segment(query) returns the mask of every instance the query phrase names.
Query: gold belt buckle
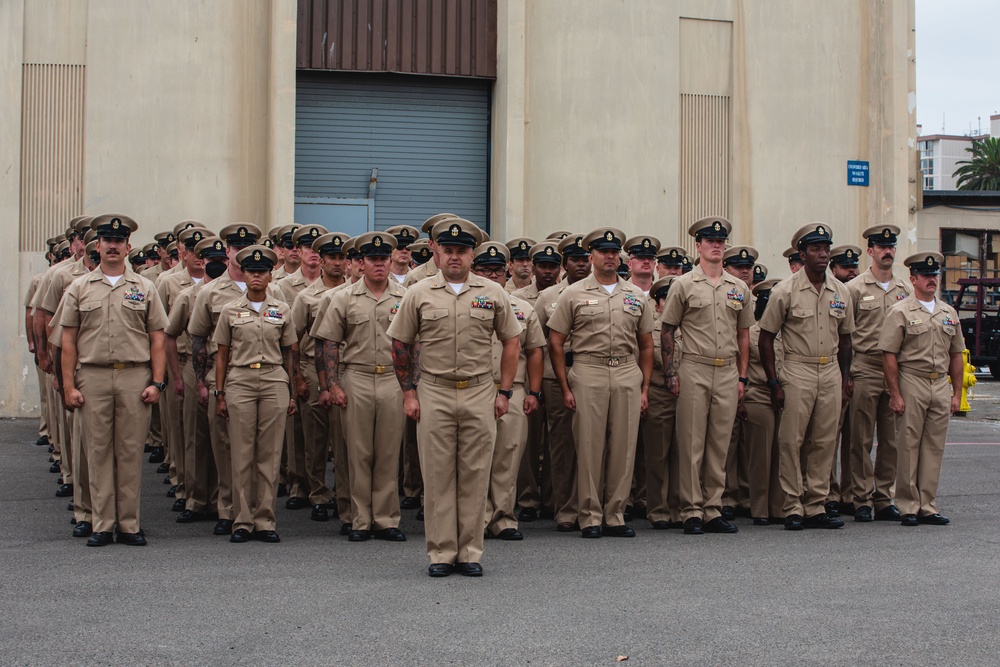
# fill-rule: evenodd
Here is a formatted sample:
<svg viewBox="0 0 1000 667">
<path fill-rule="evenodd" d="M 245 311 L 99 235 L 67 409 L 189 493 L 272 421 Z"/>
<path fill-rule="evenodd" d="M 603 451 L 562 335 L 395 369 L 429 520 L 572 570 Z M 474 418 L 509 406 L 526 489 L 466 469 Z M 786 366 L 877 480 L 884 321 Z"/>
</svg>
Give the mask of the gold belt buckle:
<svg viewBox="0 0 1000 667">
<path fill-rule="evenodd" d="M 931 372 L 929 375 L 929 379 L 931 380 L 935 380 L 939 378 L 940 374 L 935 372 Z"/>
<path fill-rule="evenodd" d="M 464 380 L 460 381 L 456 381 L 455 384 L 455 388 L 458 389 L 464 389 L 469 387 L 469 380 Z"/>
<path fill-rule="evenodd" d="M 725 360 L 721 358 L 715 358 L 713 361 L 713 365 L 717 367 L 720 367 L 725 365 Z"/>
<path fill-rule="evenodd" d="M 607 363 L 609 367 L 615 367 L 620 365 L 620 358 L 618 357 L 610 357 L 607 359 Z"/>
<path fill-rule="evenodd" d="M 249 365 L 249 368 L 254 369 L 259 369 L 261 368 L 261 364 L 262 363 L 258 362 L 257 363 L 253 363 Z"/>
<path fill-rule="evenodd" d="M 113 368 L 117 370 L 120 370 L 125 368 L 125 364 L 123 363 L 113 363 Z"/>
<path fill-rule="evenodd" d="M 382 374 L 385 372 L 386 368 L 384 365 L 375 365 L 374 370 L 375 374 Z"/>
<path fill-rule="evenodd" d="M 823 365 L 828 364 L 830 360 L 829 357 L 824 356 L 820 356 L 822 357 L 819 357 L 819 364 Z"/>
</svg>

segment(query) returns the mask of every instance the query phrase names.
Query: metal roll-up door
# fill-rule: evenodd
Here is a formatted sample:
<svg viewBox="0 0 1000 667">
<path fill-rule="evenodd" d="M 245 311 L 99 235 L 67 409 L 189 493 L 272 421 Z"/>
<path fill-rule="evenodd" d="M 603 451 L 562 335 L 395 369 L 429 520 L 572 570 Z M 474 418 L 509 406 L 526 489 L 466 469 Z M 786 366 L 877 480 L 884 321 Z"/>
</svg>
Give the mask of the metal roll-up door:
<svg viewBox="0 0 1000 667">
<path fill-rule="evenodd" d="M 296 224 L 317 223 L 353 234 L 400 224 L 420 225 L 430 215 L 447 210 L 488 228 L 489 192 L 489 81 L 384 75 L 372 76 L 299 71 L 297 80 L 295 208 Z"/>
</svg>

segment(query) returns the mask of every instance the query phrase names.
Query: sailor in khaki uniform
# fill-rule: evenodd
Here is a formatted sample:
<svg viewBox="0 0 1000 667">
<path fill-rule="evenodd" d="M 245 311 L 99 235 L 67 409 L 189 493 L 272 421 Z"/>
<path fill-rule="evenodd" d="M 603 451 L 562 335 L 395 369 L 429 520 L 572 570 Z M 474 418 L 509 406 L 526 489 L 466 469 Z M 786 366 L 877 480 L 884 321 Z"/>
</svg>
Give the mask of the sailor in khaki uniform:
<svg viewBox="0 0 1000 667">
<path fill-rule="evenodd" d="M 88 538 L 88 546 L 110 545 L 116 527 L 120 543 L 145 545 L 139 517 L 142 448 L 148 425 L 151 405 L 157 401 L 164 386 L 165 359 L 163 349 L 163 331 L 167 319 L 152 283 L 125 267 L 129 236 L 138 227 L 131 218 L 116 213 L 96 216 L 90 224 L 98 233 L 97 248 L 101 257 L 100 267 L 71 284 L 67 291 L 60 324 L 63 328 L 62 367 L 65 404 L 68 409 L 79 409 L 83 422 L 83 445 L 87 452 L 95 532 Z"/>
<path fill-rule="evenodd" d="M 542 497 L 549 503 L 551 499 L 550 463 L 548 449 L 546 408 L 543 400 L 538 409 L 527 415 L 528 433 L 518 472 L 517 483 L 518 493 L 517 504 L 519 508 L 518 521 L 530 522 L 536 520 L 543 505 Z M 540 293 L 558 283 L 562 261 L 557 242 L 545 241 L 532 246 L 529 251 L 532 268 L 532 279 L 526 287 L 516 290 L 513 295 L 526 301 L 537 318 L 536 306 Z M 542 348 L 543 356 L 543 367 L 551 371 L 546 345 Z"/>
<path fill-rule="evenodd" d="M 787 259 L 791 273 L 794 274 L 800 271 L 804 265 L 802 253 L 796 248 L 792 247 L 787 249 L 783 252 L 783 256 Z"/>
<path fill-rule="evenodd" d="M 192 340 L 192 361 L 198 383 L 199 402 L 207 405 L 211 441 L 218 479 L 218 494 L 217 505 L 219 520 L 213 530 L 215 535 L 230 535 L 232 530 L 233 514 L 231 459 L 228 427 L 225 420 L 217 417 L 214 366 L 217 354 L 209 345 L 223 307 L 230 302 L 242 296 L 246 289 L 243 273 L 236 259 L 237 253 L 256 242 L 261 233 L 259 228 L 249 223 L 236 223 L 222 228 L 220 236 L 225 242 L 229 263 L 227 272 L 199 290 L 190 315 L 188 330 Z"/>
<path fill-rule="evenodd" d="M 416 228 L 408 225 L 399 225 L 387 228 L 386 232 L 394 237 L 397 245 L 393 251 L 390 263 L 390 275 L 400 284 L 404 283 L 409 272 L 411 258 L 410 245 L 418 239 L 421 231 Z"/>
<path fill-rule="evenodd" d="M 542 361 L 545 339 L 533 308 L 527 301 L 511 295 L 510 303 L 521 330 L 518 338 L 520 347 L 517 369 L 509 398 L 509 411 L 497 421 L 497 433 L 490 474 L 490 484 L 484 524 L 487 535 L 498 539 L 517 541 L 523 539 L 515 514 L 517 474 L 528 435 L 528 416 L 538 410 L 541 398 Z M 506 288 L 506 270 L 509 262 L 508 247 L 493 241 L 478 246 L 473 262 L 473 272 Z M 501 387 L 501 368 L 502 344 L 494 338 L 492 351 L 494 381 Z"/>
<path fill-rule="evenodd" d="M 658 251 L 657 260 L 656 271 L 658 279 L 670 276 L 679 276 L 683 274 L 683 261 L 686 256 L 684 248 L 676 246 L 662 248 Z"/>
<path fill-rule="evenodd" d="M 779 434 L 781 484 L 786 496 L 784 508 L 786 530 L 800 530 L 804 528 L 841 528 L 844 521 L 826 514 L 825 508 L 836 449 L 837 430 L 842 402 L 849 399 L 849 373 L 851 358 L 851 334 L 855 329 L 853 308 L 847 288 L 827 272 L 833 235 L 824 222 L 812 222 L 799 229 L 791 243 L 801 254 L 804 264 L 803 269 L 774 288 L 760 323 L 760 354 L 775 409 L 782 410 Z M 780 380 L 775 365 L 774 338 L 781 332 L 785 354 Z"/>
<path fill-rule="evenodd" d="M 533 264 L 530 251 L 535 244 L 533 239 L 526 237 L 517 237 L 504 243 L 510 255 L 509 269 L 510 279 L 505 281 L 504 286 L 508 293 L 512 293 L 517 290 L 529 287 L 532 282 Z"/>
<path fill-rule="evenodd" d="M 882 354 L 878 346 L 886 315 L 889 309 L 913 292 L 909 282 L 894 276 L 893 269 L 899 227 L 883 223 L 866 229 L 862 235 L 867 241 L 867 251 L 872 263 L 868 270 L 847 283 L 855 313 L 856 329 L 852 337 L 853 352 L 852 371 L 853 392 L 850 404 L 850 451 L 849 478 L 842 477 L 842 501 L 853 505 L 855 521 L 900 520 L 899 512 L 894 503 L 897 463 L 896 418 L 889 404 L 890 396 L 883 371 Z M 872 452 L 876 431 L 879 439 L 873 463 Z"/>
<path fill-rule="evenodd" d="M 677 445 L 679 449 L 679 493 L 685 534 L 736 533 L 738 528 L 721 516 L 721 501 L 725 485 L 725 464 L 738 404 L 743 395 L 748 361 L 749 329 L 753 322 L 749 289 L 744 282 L 724 271 L 722 266 L 726 242 L 732 227 L 727 219 L 708 216 L 693 223 L 687 232 L 695 238 L 700 261 L 694 271 L 673 280 L 662 315 L 662 352 L 667 388 L 677 396 Z M 684 354 L 679 366 L 673 359 L 676 330 L 684 339 Z"/>
<path fill-rule="evenodd" d="M 577 447 L 577 493 L 579 505 L 578 520 L 583 538 L 595 538 L 603 536 L 634 537 L 635 531 L 624 523 L 624 512 L 631 485 L 640 417 L 646 411 L 652 366 L 653 307 L 639 288 L 621 279 L 616 273 L 625 233 L 615 228 L 598 228 L 583 238 L 583 246 L 589 249 L 593 274 L 567 288 L 559 297 L 555 310 L 547 321 L 552 366 L 561 388 L 565 408 L 573 412 L 573 434 Z M 563 343 L 571 334 L 573 341 L 573 366 L 567 373 Z"/>
<path fill-rule="evenodd" d="M 338 466 L 350 467 L 348 480 L 351 502 L 348 541 L 361 542 L 373 537 L 389 541 L 405 541 L 405 535 L 399 530 L 400 512 L 397 484 L 400 447 L 404 424 L 402 391 L 393 373 L 391 342 L 386 332 L 397 312 L 405 290 L 390 274 L 391 253 L 396 243 L 395 237 L 387 231 L 366 233 L 354 242 L 364 265 L 364 277 L 349 287 L 336 292 L 322 316 L 312 324 L 310 336 L 315 339 L 317 373 L 323 386 L 321 402 L 334 405 L 344 432 L 343 438 L 349 448 L 345 459 L 337 459 Z"/>
<path fill-rule="evenodd" d="M 909 269 L 914 293 L 889 308 L 884 321 L 878 347 L 882 351 L 885 377 L 890 397 L 890 407 L 896 415 L 896 439 L 898 455 L 896 474 L 896 499 L 903 526 L 915 526 L 919 524 L 945 525 L 951 522 L 940 513 L 937 503 L 937 489 L 950 416 L 960 410 L 964 364 L 962 355 L 964 339 L 957 311 L 936 297 L 940 269 L 945 257 L 936 252 L 912 254 L 903 261 Z"/>
<path fill-rule="evenodd" d="M 477 227 L 467 220 L 454 218 L 439 221 L 430 232 L 436 243 L 441 273 L 409 288 L 387 333 L 393 340 L 393 362 L 404 396 L 404 410 L 417 424 L 417 436 L 425 494 L 425 527 L 430 576 L 446 576 L 456 569 L 465 576 L 482 576 L 480 561 L 483 550 L 483 518 L 489 485 L 489 469 L 496 437 L 496 421 L 508 411 L 508 397 L 496 390 L 491 360 L 492 333 L 504 343 L 501 365 L 501 390 L 509 392 L 514 380 L 519 350 L 518 337 L 520 329 L 506 292 L 499 286 L 470 273 L 474 249 L 482 237 Z M 415 347 L 419 339 L 419 365 L 417 369 Z"/>
<path fill-rule="evenodd" d="M 549 477 L 551 481 L 551 494 L 547 499 L 543 492 L 543 504 L 551 504 L 558 532 L 570 532 L 579 530 L 577 492 L 577 449 L 574 441 L 573 426 L 574 411 L 567 409 L 563 400 L 562 388 L 552 366 L 552 351 L 549 347 L 548 354 L 543 360 L 543 394 L 545 398 L 548 444 Z M 564 279 L 539 294 L 535 307 L 539 322 L 544 332 L 548 335 L 547 322 L 556 309 L 559 297 L 570 286 L 588 277 L 591 271 L 590 254 L 583 245 L 584 234 L 568 233 L 558 242 L 557 251 L 562 257 L 562 265 L 565 272 Z M 569 369 L 573 367 L 572 335 L 563 342 L 563 356 L 565 368 Z"/>
<path fill-rule="evenodd" d="M 228 422 L 231 458 L 234 520 L 230 542 L 244 543 L 252 539 L 272 543 L 281 541 L 276 531 L 275 506 L 277 478 L 286 416 L 295 413 L 296 405 L 289 391 L 289 379 L 294 372 L 292 348 L 297 342 L 288 304 L 267 295 L 267 288 L 271 270 L 277 258 L 273 251 L 263 246 L 255 245 L 241 250 L 236 256 L 247 285 L 246 293 L 222 308 L 212 339 L 218 346 L 215 369 L 216 379 L 216 415 Z"/>
</svg>

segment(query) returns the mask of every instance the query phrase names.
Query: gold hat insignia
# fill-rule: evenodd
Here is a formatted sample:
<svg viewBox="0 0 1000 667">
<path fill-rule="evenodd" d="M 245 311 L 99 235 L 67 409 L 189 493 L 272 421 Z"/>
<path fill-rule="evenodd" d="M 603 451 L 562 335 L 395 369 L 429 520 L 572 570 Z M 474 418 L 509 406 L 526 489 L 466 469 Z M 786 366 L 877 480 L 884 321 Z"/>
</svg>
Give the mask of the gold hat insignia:
<svg viewBox="0 0 1000 667">
<path fill-rule="evenodd" d="M 111 222 L 111 225 L 113 229 L 119 229 L 121 224 L 121 220 L 117 218 L 113 218 Z"/>
<path fill-rule="evenodd" d="M 931 266 L 934 264 L 934 260 L 933 256 L 928 256 L 926 260 L 927 265 Z"/>
<path fill-rule="evenodd" d="M 377 236 L 373 238 L 373 244 L 376 248 L 377 247 L 381 246 L 382 242 L 381 237 Z M 339 238 L 337 240 L 339 243 Z"/>
<path fill-rule="evenodd" d="M 459 235 L 460 230 L 460 226 L 457 224 L 452 224 L 449 229 L 451 236 L 456 237 Z"/>
<path fill-rule="evenodd" d="M 819 225 L 816 229 L 816 233 L 820 235 L 825 235 L 826 231 L 824 227 Z"/>
<path fill-rule="evenodd" d="M 719 221 L 715 221 L 713 225 L 713 229 L 716 231 L 720 231 L 722 229 L 722 225 Z"/>
<path fill-rule="evenodd" d="M 548 255 L 552 255 L 553 253 L 553 251 L 551 247 L 546 247 L 545 250 L 545 254 Z"/>
<path fill-rule="evenodd" d="M 489 250 L 489 254 L 492 258 L 497 256 L 497 251 L 495 247 L 490 247 Z"/>
<path fill-rule="evenodd" d="M 605 239 L 608 241 L 612 241 L 614 240 L 614 236 L 613 232 L 609 231 L 607 231 L 605 235 Z"/>
<path fill-rule="evenodd" d="M 247 232 L 246 228 L 241 226 L 238 230 L 238 234 L 241 238 L 246 236 Z"/>
<path fill-rule="evenodd" d="M 883 231 L 883 235 L 885 238 L 889 238 L 891 234 L 891 230 L 887 228 L 886 227 Z"/>
</svg>

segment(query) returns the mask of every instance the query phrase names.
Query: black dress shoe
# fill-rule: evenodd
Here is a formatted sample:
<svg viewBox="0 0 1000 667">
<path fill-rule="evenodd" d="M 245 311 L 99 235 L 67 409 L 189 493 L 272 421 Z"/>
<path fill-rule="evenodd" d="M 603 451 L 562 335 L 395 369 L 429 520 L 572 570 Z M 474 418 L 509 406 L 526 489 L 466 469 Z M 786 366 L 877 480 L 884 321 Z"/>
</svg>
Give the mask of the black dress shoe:
<svg viewBox="0 0 1000 667">
<path fill-rule="evenodd" d="M 245 543 L 250 541 L 251 537 L 250 533 L 247 529 L 240 528 L 233 532 L 230 537 L 230 542 L 235 543 Z"/>
<path fill-rule="evenodd" d="M 683 529 L 684 527 L 684 522 L 677 520 L 679 521 L 671 521 L 669 527 L 671 529 Z"/>
<path fill-rule="evenodd" d="M 784 529 L 792 531 L 800 531 L 804 529 L 802 517 L 796 514 L 791 514 L 793 515 L 786 516 L 784 520 Z"/>
<path fill-rule="evenodd" d="M 283 483 L 279 483 L 277 487 L 276 493 L 276 497 L 284 497 L 288 495 L 288 490 L 287 485 Z"/>
<path fill-rule="evenodd" d="M 450 564 L 444 563 L 436 563 L 430 565 L 428 568 L 428 575 L 435 578 L 446 577 L 452 573 L 454 567 Z"/>
<path fill-rule="evenodd" d="M 144 446 L 143 453 L 147 454 L 152 452 L 152 447 L 149 443 L 145 443 Z"/>
<path fill-rule="evenodd" d="M 897 508 L 893 505 L 889 505 L 874 514 L 874 519 L 877 521 L 897 521 L 901 520 L 901 515 Z"/>
<path fill-rule="evenodd" d="M 947 525 L 950 523 L 950 519 L 938 513 L 928 515 L 919 515 L 917 518 L 919 523 L 929 525 Z"/>
<path fill-rule="evenodd" d="M 684 521 L 683 533 L 689 535 L 702 535 L 704 532 L 701 518 L 692 517 Z"/>
<path fill-rule="evenodd" d="M 81 521 L 77 523 L 72 532 L 73 537 L 89 537 L 92 533 L 92 523 L 85 521 Z"/>
<path fill-rule="evenodd" d="M 406 537 L 404 533 L 396 527 L 388 528 L 374 531 L 373 536 L 377 539 L 387 541 L 399 542 L 406 541 Z"/>
<path fill-rule="evenodd" d="M 91 547 L 101 547 L 109 545 L 113 543 L 113 532 L 98 532 L 91 534 L 86 543 L 86 546 Z"/>
<path fill-rule="evenodd" d="M 867 506 L 861 506 L 856 508 L 854 515 L 854 522 L 873 522 L 873 515 L 872 508 Z"/>
<path fill-rule="evenodd" d="M 47 446 L 49 445 L 49 441 L 47 436 L 41 436 L 36 440 L 35 445 L 38 446 Z"/>
<path fill-rule="evenodd" d="M 49 454 L 53 454 L 54 452 L 54 447 L 55 446 L 50 443 L 47 450 Z M 54 458 L 50 457 L 50 462 L 54 461 Z"/>
<path fill-rule="evenodd" d="M 751 511 L 749 507 L 736 506 L 735 511 L 737 517 L 751 518 Z"/>
<path fill-rule="evenodd" d="M 828 516 L 835 517 L 840 517 L 840 503 L 836 501 L 829 501 L 824 504 L 824 508 Z"/>
<path fill-rule="evenodd" d="M 738 527 L 720 516 L 705 523 L 702 530 L 707 533 L 732 534 L 738 532 Z"/>
<path fill-rule="evenodd" d="M 233 521 L 224 519 L 217 522 L 213 529 L 213 534 L 221 536 L 230 534 L 232 530 Z"/>
<path fill-rule="evenodd" d="M 412 510 L 416 509 L 420 507 L 420 503 L 419 499 L 414 497 L 406 496 L 400 502 L 400 510 Z"/>
<path fill-rule="evenodd" d="M 509 541 L 519 541 L 523 540 L 523 534 L 518 530 L 514 528 L 506 528 L 496 535 L 497 539 Z"/>
<path fill-rule="evenodd" d="M 352 529 L 351 524 L 343 523 L 342 524 L 339 531 L 341 536 L 348 536 Z"/>
<path fill-rule="evenodd" d="M 841 519 L 828 516 L 825 512 L 813 516 L 807 517 L 803 520 L 803 527 L 809 528 L 837 529 L 843 527 L 844 523 Z"/>
<path fill-rule="evenodd" d="M 590 527 L 583 528 L 581 532 L 581 537 L 591 539 L 596 538 L 600 538 L 602 534 L 599 526 L 588 526 Z"/>
<path fill-rule="evenodd" d="M 618 526 L 605 526 L 602 531 L 603 535 L 611 537 L 617 537 L 630 538 L 635 537 L 636 534 L 633 528 L 626 525 L 620 525 Z"/>
<path fill-rule="evenodd" d="M 207 518 L 204 513 L 185 509 L 180 513 L 176 519 L 176 523 L 192 523 L 202 521 Z"/>
<path fill-rule="evenodd" d="M 721 509 L 721 518 L 727 522 L 735 520 L 736 516 L 736 512 L 734 507 L 730 506 L 723 506 Z"/>
<path fill-rule="evenodd" d="M 57 489 L 55 493 L 56 497 L 72 497 L 73 493 L 73 484 L 61 484 Z"/>
<path fill-rule="evenodd" d="M 166 493 L 166 497 L 171 498 L 176 498 L 176 493 L 177 487 L 178 486 L 174 485 L 170 487 Z"/>
<path fill-rule="evenodd" d="M 665 530 L 671 528 L 671 522 L 664 520 L 659 520 L 651 523 L 651 527 L 656 530 Z"/>
<path fill-rule="evenodd" d="M 753 525 L 758 526 L 766 526 L 771 524 L 770 520 L 765 517 L 758 517 L 753 519 Z"/>
<path fill-rule="evenodd" d="M 518 514 L 518 522 L 532 522 L 538 520 L 538 513 L 536 509 L 530 507 L 526 507 L 521 509 Z"/>
<path fill-rule="evenodd" d="M 579 526 L 577 522 L 561 522 L 557 524 L 556 528 L 558 532 L 575 532 L 579 530 Z"/>
<path fill-rule="evenodd" d="M 841 515 L 849 515 L 854 516 L 856 509 L 854 503 L 844 502 L 838 503 L 838 508 Z"/>
<path fill-rule="evenodd" d="M 310 505 L 309 504 L 308 501 L 304 498 L 298 496 L 294 496 L 289 498 L 285 502 L 285 508 L 291 510 L 296 510 L 304 508 Z"/>
<path fill-rule="evenodd" d="M 186 504 L 186 499 L 176 499 L 171 507 L 171 511 L 176 512 L 180 512 L 184 511 Z"/>
<path fill-rule="evenodd" d="M 348 534 L 348 542 L 359 542 L 368 541 L 371 537 L 371 532 L 368 530 L 357 530 L 351 529 Z"/>
<path fill-rule="evenodd" d="M 418 521 L 424 521 L 424 508 L 422 505 L 416 514 L 414 518 Z"/>
<path fill-rule="evenodd" d="M 67 510 L 73 512 L 71 511 L 75 511 L 75 504 L 73 500 L 70 500 L 67 504 Z"/>
<path fill-rule="evenodd" d="M 915 527 L 919 525 L 918 517 L 914 514 L 906 514 L 901 517 L 901 525 L 908 527 Z"/>
<path fill-rule="evenodd" d="M 131 546 L 146 546 L 147 542 L 141 529 L 137 533 L 118 533 L 117 543 Z"/>
<path fill-rule="evenodd" d="M 169 475 L 167 475 L 163 478 L 162 483 L 165 485 L 172 485 L 172 481 Z"/>
<path fill-rule="evenodd" d="M 147 462 L 152 463 L 160 463 L 164 462 L 165 458 L 165 451 L 163 447 L 153 447 Z"/>
<path fill-rule="evenodd" d="M 329 520 L 329 514 L 325 506 L 321 504 L 316 504 L 318 505 L 314 505 L 311 514 L 311 520 L 316 521 L 324 522 Z"/>
<path fill-rule="evenodd" d="M 56 474 L 61 473 L 61 465 L 59 461 L 52 462 L 48 472 Z"/>
<path fill-rule="evenodd" d="M 632 507 L 630 506 L 625 508 L 623 512 L 623 520 L 626 522 L 630 522 L 632 519 Z"/>
<path fill-rule="evenodd" d="M 273 530 L 256 530 L 251 533 L 251 539 L 267 543 L 276 543 L 280 542 L 280 536 Z"/>
<path fill-rule="evenodd" d="M 479 563 L 473 562 L 467 563 L 457 563 L 455 568 L 462 576 L 473 577 L 479 577 L 483 575 L 483 568 Z"/>
<path fill-rule="evenodd" d="M 158 474 L 165 474 L 169 473 L 170 467 L 168 463 L 164 462 L 157 467 L 156 472 Z"/>
</svg>

